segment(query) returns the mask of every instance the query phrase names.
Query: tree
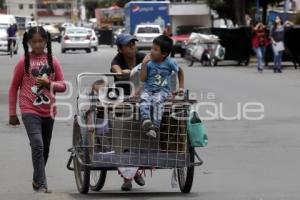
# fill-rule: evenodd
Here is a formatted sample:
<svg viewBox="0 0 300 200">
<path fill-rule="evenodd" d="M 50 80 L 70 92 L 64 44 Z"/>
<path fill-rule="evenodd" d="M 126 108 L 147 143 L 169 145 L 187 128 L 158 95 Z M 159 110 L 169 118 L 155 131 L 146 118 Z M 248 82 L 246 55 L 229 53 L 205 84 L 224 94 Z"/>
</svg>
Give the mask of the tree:
<svg viewBox="0 0 300 200">
<path fill-rule="evenodd" d="M 255 8 L 257 0 L 206 0 L 210 8 L 218 13 L 220 19 L 221 18 L 228 19 L 232 20 L 235 24 L 242 26 L 246 24 L 245 19 L 245 15 L 246 13 L 250 13 Z M 275 5 L 273 4 L 283 1 L 281 0 L 261 0 L 258 2 L 260 2 L 259 6 L 263 9 L 261 21 L 266 22 L 268 5 Z"/>
<path fill-rule="evenodd" d="M 4 9 L 5 7 L 5 0 L 0 0 L 0 9 Z"/>
<path fill-rule="evenodd" d="M 234 0 L 234 11 L 237 24 L 241 26 L 245 26 L 246 24 L 245 16 L 246 14 L 246 4 L 245 0 Z"/>
<path fill-rule="evenodd" d="M 227 1 L 219 0 L 207 0 L 207 3 L 212 10 L 216 11 L 220 19 L 221 18 L 226 20 L 228 19 L 232 20 L 234 22 L 236 21 L 235 14 L 234 15 L 235 11 L 233 5 L 232 7 L 233 1 L 234 0 L 225 0 Z"/>
<path fill-rule="evenodd" d="M 273 5 L 277 3 L 282 2 L 282 0 L 260 0 L 260 8 L 261 6 L 263 11 L 262 14 L 262 19 L 261 17 L 262 22 L 264 22 L 265 24 L 267 17 L 268 4 L 269 5 Z"/>
</svg>

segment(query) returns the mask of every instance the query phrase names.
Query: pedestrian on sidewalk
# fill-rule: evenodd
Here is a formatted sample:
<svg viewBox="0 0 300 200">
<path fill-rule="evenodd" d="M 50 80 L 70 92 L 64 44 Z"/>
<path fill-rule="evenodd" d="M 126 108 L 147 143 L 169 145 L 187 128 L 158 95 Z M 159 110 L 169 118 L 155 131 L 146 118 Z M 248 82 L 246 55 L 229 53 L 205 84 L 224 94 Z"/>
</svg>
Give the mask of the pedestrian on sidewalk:
<svg viewBox="0 0 300 200">
<path fill-rule="evenodd" d="M 257 60 L 257 68 L 258 72 L 263 72 L 264 68 L 264 57 L 266 49 L 269 44 L 268 38 L 265 27 L 261 22 L 257 23 L 253 29 L 252 45 L 253 49 L 256 54 Z"/>
<path fill-rule="evenodd" d="M 272 43 L 272 47 L 274 56 L 274 65 L 273 69 L 274 73 L 282 73 L 282 65 L 281 67 L 283 53 L 285 49 L 284 40 L 284 36 L 287 29 L 293 26 L 293 23 L 289 21 L 286 21 L 284 24 L 282 19 L 280 16 L 276 16 L 274 24 L 270 32 L 270 38 Z"/>
<path fill-rule="evenodd" d="M 30 142 L 32 156 L 33 170 L 33 178 L 32 187 L 36 192 L 45 193 L 52 193 L 48 188 L 46 177 L 45 168 L 48 158 L 51 139 L 54 122 L 54 118 L 56 114 L 55 99 L 55 92 L 64 92 L 66 89 L 63 72 L 58 60 L 52 55 L 51 38 L 49 33 L 43 28 L 39 26 L 38 27 L 34 27 L 25 32 L 23 38 L 23 44 L 25 55 L 20 58 L 15 68 L 11 84 L 9 90 L 9 124 L 14 126 L 20 124 L 19 120 L 16 113 L 16 109 L 17 99 L 18 99 L 23 122 Z M 45 48 L 47 49 L 47 53 L 44 52 Z M 30 45 L 31 51 L 28 50 Z"/>
</svg>

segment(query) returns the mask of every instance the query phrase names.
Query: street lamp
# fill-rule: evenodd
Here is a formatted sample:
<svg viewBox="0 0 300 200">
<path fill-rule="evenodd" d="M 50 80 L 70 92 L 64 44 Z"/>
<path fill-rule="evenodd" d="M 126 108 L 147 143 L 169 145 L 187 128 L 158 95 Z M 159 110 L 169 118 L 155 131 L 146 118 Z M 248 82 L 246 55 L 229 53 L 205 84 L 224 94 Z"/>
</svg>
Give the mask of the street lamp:
<svg viewBox="0 0 300 200">
<path fill-rule="evenodd" d="M 260 15 L 260 0 L 256 0 L 256 21 L 259 21 Z"/>
</svg>

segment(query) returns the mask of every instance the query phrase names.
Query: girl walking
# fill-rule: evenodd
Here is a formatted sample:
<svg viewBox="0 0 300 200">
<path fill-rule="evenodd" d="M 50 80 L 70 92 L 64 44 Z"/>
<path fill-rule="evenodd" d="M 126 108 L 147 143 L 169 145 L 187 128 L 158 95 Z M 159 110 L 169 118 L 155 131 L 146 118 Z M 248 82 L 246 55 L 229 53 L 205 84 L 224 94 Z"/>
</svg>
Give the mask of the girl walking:
<svg viewBox="0 0 300 200">
<path fill-rule="evenodd" d="M 264 68 L 264 59 L 265 51 L 268 45 L 268 39 L 265 27 L 262 23 L 258 23 L 253 29 L 253 33 L 252 42 L 253 49 L 256 54 L 257 60 L 257 68 L 258 72 L 263 72 Z"/>
<path fill-rule="evenodd" d="M 270 32 L 270 39 L 271 39 L 274 56 L 274 65 L 273 69 L 274 73 L 282 73 L 282 65 L 281 67 L 283 53 L 285 49 L 284 48 L 284 36 L 287 29 L 293 26 L 293 23 L 289 21 L 286 21 L 284 24 L 282 18 L 279 16 L 278 15 L 275 19 L 275 21 L 273 27 Z"/>
<path fill-rule="evenodd" d="M 19 99 L 19 104 L 23 121 L 30 143 L 32 155 L 33 171 L 33 179 L 32 186 L 35 191 L 45 193 L 51 193 L 47 184 L 45 169 L 49 154 L 49 150 L 54 122 L 54 118 L 56 114 L 55 101 L 55 92 L 63 92 L 66 90 L 66 86 L 64 82 L 64 77 L 62 69 L 58 61 L 52 56 L 51 39 L 50 34 L 41 27 L 33 27 L 23 34 L 23 44 L 25 55 L 20 59 L 15 68 L 11 84 L 9 90 L 9 125 L 16 125 L 20 124 L 19 120 L 16 113 L 16 107 L 17 99 Z M 48 52 L 44 52 L 46 48 Z M 31 51 L 28 50 L 30 46 Z"/>
</svg>

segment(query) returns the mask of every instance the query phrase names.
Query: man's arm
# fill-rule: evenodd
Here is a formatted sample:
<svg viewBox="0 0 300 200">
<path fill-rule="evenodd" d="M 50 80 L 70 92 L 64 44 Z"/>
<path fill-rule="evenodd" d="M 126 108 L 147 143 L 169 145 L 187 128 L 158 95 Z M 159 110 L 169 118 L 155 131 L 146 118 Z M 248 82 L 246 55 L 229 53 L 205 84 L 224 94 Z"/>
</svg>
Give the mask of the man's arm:
<svg viewBox="0 0 300 200">
<path fill-rule="evenodd" d="M 140 77 L 140 79 L 143 83 L 144 82 L 147 80 L 147 64 L 151 59 L 151 55 L 149 54 L 145 56 L 143 61 L 142 62 Z"/>
<path fill-rule="evenodd" d="M 142 63 L 140 75 L 140 80 L 143 82 L 145 82 L 147 78 L 147 68 L 146 63 Z"/>
<path fill-rule="evenodd" d="M 111 68 L 111 71 L 114 73 L 122 74 L 122 75 L 117 77 L 118 80 L 122 80 L 122 79 L 126 80 L 128 77 L 129 75 L 130 77 L 130 71 L 131 70 L 127 69 L 122 70 L 120 66 L 115 64 L 115 66 L 114 64 Z"/>
<path fill-rule="evenodd" d="M 120 66 L 118 65 L 113 65 L 111 68 L 112 72 L 115 73 L 120 73 L 121 75 L 122 71 L 122 70 Z"/>
</svg>

